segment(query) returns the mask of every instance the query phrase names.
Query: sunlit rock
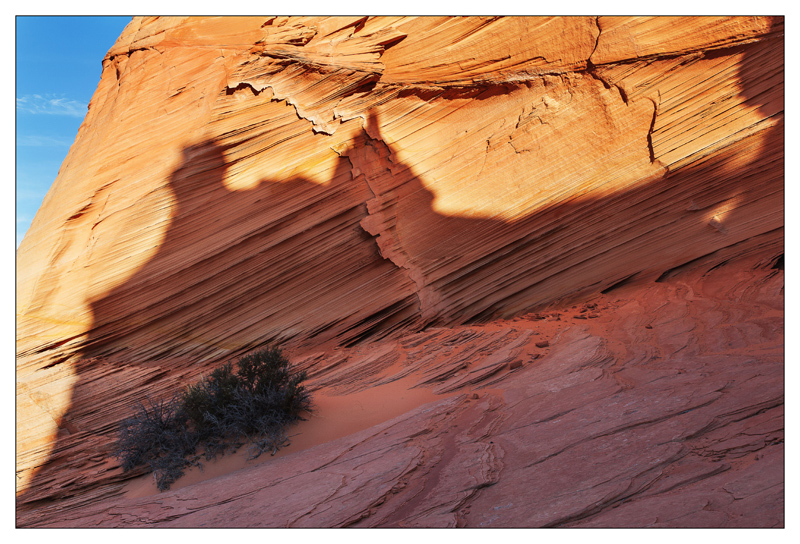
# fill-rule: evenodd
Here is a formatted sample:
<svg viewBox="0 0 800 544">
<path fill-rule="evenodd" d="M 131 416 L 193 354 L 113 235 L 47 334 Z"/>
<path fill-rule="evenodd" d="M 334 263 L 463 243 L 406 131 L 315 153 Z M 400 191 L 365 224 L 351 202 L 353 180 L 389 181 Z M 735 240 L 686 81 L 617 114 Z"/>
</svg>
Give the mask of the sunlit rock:
<svg viewBox="0 0 800 544">
<path fill-rule="evenodd" d="M 103 60 L 103 74 L 77 138 L 17 253 L 17 517 L 19 525 L 512 526 L 767 526 L 783 524 L 783 18 L 678 18 L 135 17 Z M 281 343 L 310 374 L 322 408 L 316 417 L 333 417 L 336 395 L 371 404 L 394 399 L 358 424 L 314 438 L 314 427 L 301 427 L 305 446 L 211 484 L 196 481 L 156 498 L 136 494 L 108 451 L 117 426 L 145 396 L 164 397 L 218 364 L 269 342 Z M 248 495 L 248 509 L 229 499 L 234 491 Z"/>
</svg>

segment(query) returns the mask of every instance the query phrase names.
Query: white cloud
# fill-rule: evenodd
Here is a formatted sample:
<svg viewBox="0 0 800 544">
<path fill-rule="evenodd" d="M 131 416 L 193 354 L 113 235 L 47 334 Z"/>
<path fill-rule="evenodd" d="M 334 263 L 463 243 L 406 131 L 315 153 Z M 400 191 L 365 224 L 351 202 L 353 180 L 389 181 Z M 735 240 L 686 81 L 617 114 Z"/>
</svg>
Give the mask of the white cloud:
<svg viewBox="0 0 800 544">
<path fill-rule="evenodd" d="M 63 97 L 56 97 L 53 95 L 43 95 L 34 94 L 16 98 L 16 105 L 17 111 L 23 113 L 53 115 L 63 115 L 83 118 L 87 112 L 88 104 Z"/>
<path fill-rule="evenodd" d="M 22 136 L 17 136 L 16 141 L 16 146 L 35 147 L 69 147 L 72 143 L 62 138 L 55 138 L 47 136 L 35 135 L 24 135 Z"/>
</svg>

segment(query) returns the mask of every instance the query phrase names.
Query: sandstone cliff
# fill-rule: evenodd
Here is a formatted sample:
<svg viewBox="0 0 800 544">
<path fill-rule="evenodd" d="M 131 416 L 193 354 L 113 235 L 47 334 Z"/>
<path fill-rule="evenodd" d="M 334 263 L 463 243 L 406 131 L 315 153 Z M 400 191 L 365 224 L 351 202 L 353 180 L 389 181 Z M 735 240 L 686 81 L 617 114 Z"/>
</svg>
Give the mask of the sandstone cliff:
<svg viewBox="0 0 800 544">
<path fill-rule="evenodd" d="M 648 525 L 778 525 L 783 523 L 783 19 L 757 17 L 651 18 L 332 18 L 134 18 L 104 59 L 102 77 L 78 136 L 17 254 L 17 449 L 18 523 L 47 525 L 170 523 L 220 525 Z M 219 363 L 272 340 L 282 343 L 312 374 L 318 395 L 351 396 L 392 383 L 408 391 L 429 390 L 431 403 L 334 440 L 225 477 L 225 485 L 202 483 L 169 492 L 172 499 L 131 498 L 114 514 L 127 483 L 107 449 L 117 424 L 144 395 L 161 397 Z M 508 499 L 522 482 L 549 482 L 529 489 L 523 506 Z M 266 497 L 287 489 L 295 498 L 278 508 Z M 666 503 L 684 511 L 653 521 Z M 252 512 L 237 505 L 232 496 L 248 497 Z M 186 493 L 205 502 L 186 506 Z"/>
</svg>

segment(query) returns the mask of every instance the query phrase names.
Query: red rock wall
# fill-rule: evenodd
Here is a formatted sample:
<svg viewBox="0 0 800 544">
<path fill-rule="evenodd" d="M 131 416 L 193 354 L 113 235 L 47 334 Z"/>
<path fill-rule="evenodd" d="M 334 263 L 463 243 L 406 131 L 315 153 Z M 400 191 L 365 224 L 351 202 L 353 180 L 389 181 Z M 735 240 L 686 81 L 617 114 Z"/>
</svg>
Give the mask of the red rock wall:
<svg viewBox="0 0 800 544">
<path fill-rule="evenodd" d="M 263 18 L 135 18 L 103 61 L 103 74 L 78 136 L 17 254 L 17 367 L 18 489 L 25 490 L 47 460 L 78 455 L 76 436 L 91 434 L 97 459 L 102 459 L 108 432 L 143 392 L 164 392 L 218 361 L 275 339 L 301 350 L 325 344 L 344 345 L 422 329 L 519 314 L 561 300 L 577 300 L 623 282 L 650 280 L 695 259 L 764 235 L 779 249 L 783 234 L 783 19 L 758 17 L 648 18 Z M 42 484 L 34 496 L 59 495 Z M 102 356 L 111 366 L 86 362 Z M 96 399 L 111 396 L 113 408 Z"/>
<path fill-rule="evenodd" d="M 39 492 L 40 502 L 28 503 L 21 517 L 27 525 L 55 527 L 378 527 L 783 527 L 784 520 L 783 272 L 770 256 L 775 246 L 763 236 L 739 247 L 721 251 L 666 275 L 660 282 L 637 282 L 591 298 L 592 302 L 480 325 L 439 328 L 355 347 L 307 354 L 293 360 L 308 372 L 318 412 L 293 429 L 290 451 L 246 463 L 242 455 L 189 474 L 161 494 L 148 474 L 122 482 L 119 469 L 109 462 L 62 465 L 48 490 Z M 75 416 L 88 419 L 87 402 Z M 53 487 L 64 494 L 53 501 Z M 103 474 L 101 486 L 91 471 Z"/>
</svg>

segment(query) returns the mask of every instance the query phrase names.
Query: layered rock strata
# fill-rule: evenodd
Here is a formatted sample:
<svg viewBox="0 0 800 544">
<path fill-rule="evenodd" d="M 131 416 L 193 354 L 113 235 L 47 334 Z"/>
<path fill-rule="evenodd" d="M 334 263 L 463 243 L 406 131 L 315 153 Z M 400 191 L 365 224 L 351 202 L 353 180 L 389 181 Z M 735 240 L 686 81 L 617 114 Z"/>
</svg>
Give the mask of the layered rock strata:
<svg viewBox="0 0 800 544">
<path fill-rule="evenodd" d="M 784 524 L 784 486 L 783 275 L 765 238 L 742 253 L 724 252 L 675 271 L 658 283 L 625 286 L 582 303 L 486 324 L 433 329 L 359 347 L 326 350 L 293 357 L 295 366 L 309 371 L 311 388 L 322 409 L 291 431 L 296 442 L 310 438 L 306 448 L 282 456 L 241 463 L 229 474 L 195 473 L 193 483 L 177 482 L 171 491 L 158 493 L 150 475 L 125 482 L 116 466 L 106 465 L 106 486 L 51 502 L 25 513 L 26 524 L 51 527 L 377 527 L 770 527 Z M 339 411 L 366 401 L 367 391 L 401 404 L 403 396 L 418 395 L 402 414 L 321 444 L 314 439 L 321 426 L 336 426 L 336 409 L 328 409 L 327 397 L 340 399 Z M 72 468 L 73 477 L 87 472 Z"/>
<path fill-rule="evenodd" d="M 758 17 L 650 18 L 312 18 L 134 18 L 104 59 L 102 76 L 79 134 L 17 254 L 17 456 L 18 520 L 58 523 L 39 516 L 65 500 L 73 509 L 119 493 L 122 477 L 107 450 L 117 424 L 143 396 L 162 396 L 229 358 L 276 340 L 296 354 L 379 341 L 400 342 L 431 329 L 480 324 L 606 293 L 625 285 L 652 285 L 659 297 L 669 276 L 706 259 L 724 260 L 760 248 L 760 263 L 777 261 L 783 246 L 783 19 Z M 435 354 L 439 343 L 465 350 L 460 367 L 447 357 L 434 357 L 406 371 L 426 376 L 419 384 L 448 395 L 482 383 L 511 363 L 504 354 L 526 349 L 536 335 L 510 330 L 492 348 L 497 357 L 479 356 L 480 346 L 434 336 L 426 349 Z M 756 337 L 745 335 L 740 353 L 768 367 L 773 393 L 782 387 L 779 368 L 782 327 L 769 333 L 770 350 L 762 354 Z M 579 521 L 566 507 L 545 518 L 498 517 L 494 524 L 565 524 Z M 500 405 L 545 379 L 537 371 L 501 396 L 487 393 L 479 402 Z M 372 362 L 328 385 L 365 387 L 379 372 Z M 725 395 L 701 382 L 681 390 L 702 399 L 718 393 L 748 411 L 746 394 Z M 737 310 L 727 322 L 734 329 L 760 312 L 728 296 Z M 372 524 L 426 523 L 409 509 Z M 429 518 L 431 524 L 490 522 L 476 515 Z M 743 372 L 744 364 L 716 355 L 714 372 Z M 528 427 L 532 405 L 516 415 L 508 406 L 506 421 Z M 636 367 L 626 348 L 610 357 L 624 367 Z M 662 460 L 689 455 L 672 447 L 652 454 Z M 575 421 L 558 431 L 573 440 L 580 432 Z M 644 508 L 615 523 L 638 525 Z M 567 344 L 591 351 L 579 332 Z M 652 349 L 671 351 L 671 339 L 659 338 Z M 719 289 L 739 292 L 733 278 Z M 515 454 L 504 458 L 510 466 L 523 461 Z M 703 332 L 716 327 L 697 317 Z"/>
</svg>

